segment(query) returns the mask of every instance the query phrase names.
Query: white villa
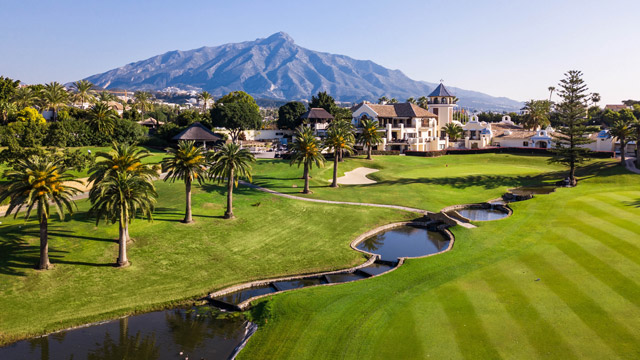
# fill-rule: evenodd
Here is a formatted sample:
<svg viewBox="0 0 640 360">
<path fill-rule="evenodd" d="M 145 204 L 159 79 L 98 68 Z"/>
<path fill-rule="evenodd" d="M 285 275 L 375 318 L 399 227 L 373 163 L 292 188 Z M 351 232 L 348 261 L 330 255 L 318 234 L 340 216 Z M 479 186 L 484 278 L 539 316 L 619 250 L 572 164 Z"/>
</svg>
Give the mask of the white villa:
<svg viewBox="0 0 640 360">
<path fill-rule="evenodd" d="M 550 148 L 552 144 L 552 139 L 551 135 L 555 130 L 549 126 L 545 129 L 533 130 L 526 130 L 522 127 L 513 123 L 508 115 L 503 116 L 502 121 L 497 123 L 493 123 L 479 122 L 475 115 L 465 124 L 459 124 L 464 131 L 463 139 L 457 143 L 452 143 L 453 147 L 469 149 L 481 149 L 491 147 L 515 147 Z"/>
<path fill-rule="evenodd" d="M 379 124 L 384 130 L 383 142 L 378 147 L 385 150 L 412 151 L 434 151 L 446 149 L 449 145 L 448 139 L 442 129 L 447 124 L 451 123 L 453 118 L 454 98 L 441 83 L 429 96 L 429 107 L 432 111 L 426 110 L 414 104 L 409 103 L 389 104 L 373 104 L 364 102 L 352 108 L 352 123 L 356 128 L 360 126 L 362 118 L 367 118 L 377 120 Z"/>
</svg>

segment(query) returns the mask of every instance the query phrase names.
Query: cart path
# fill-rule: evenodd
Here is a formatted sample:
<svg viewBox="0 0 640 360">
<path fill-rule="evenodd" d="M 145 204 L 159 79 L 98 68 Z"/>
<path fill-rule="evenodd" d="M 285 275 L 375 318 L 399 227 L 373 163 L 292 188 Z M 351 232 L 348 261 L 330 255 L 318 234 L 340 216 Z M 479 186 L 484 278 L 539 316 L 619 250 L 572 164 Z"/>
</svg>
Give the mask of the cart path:
<svg viewBox="0 0 640 360">
<path fill-rule="evenodd" d="M 404 211 L 418 213 L 424 215 L 429 215 L 434 213 L 426 210 L 396 205 L 383 204 L 337 201 L 318 199 L 308 198 L 292 195 L 282 193 L 240 180 L 239 183 L 245 186 L 264 192 L 274 195 L 290 199 L 311 202 L 318 203 L 331 204 L 374 207 L 394 209 Z M 471 224 L 461 222 L 456 219 L 452 219 L 459 225 L 466 228 L 474 228 L 475 226 Z"/>
</svg>

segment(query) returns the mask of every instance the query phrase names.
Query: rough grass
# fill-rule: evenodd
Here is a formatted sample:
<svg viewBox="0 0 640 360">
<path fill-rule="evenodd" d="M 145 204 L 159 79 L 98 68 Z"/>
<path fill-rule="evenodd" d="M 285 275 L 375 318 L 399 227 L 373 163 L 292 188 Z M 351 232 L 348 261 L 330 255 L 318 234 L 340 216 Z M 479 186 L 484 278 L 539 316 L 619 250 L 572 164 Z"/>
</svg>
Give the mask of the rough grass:
<svg viewBox="0 0 640 360">
<path fill-rule="evenodd" d="M 387 275 L 359 282 L 323 288 L 310 288 L 271 297 L 265 322 L 240 355 L 245 359 L 378 358 L 432 358 L 463 359 L 494 358 L 525 359 L 638 358 L 640 354 L 640 199 L 640 178 L 609 162 L 597 162 L 591 169 L 598 172 L 584 177 L 578 187 L 540 196 L 528 201 L 513 204 L 514 216 L 503 220 L 481 223 L 474 229 L 452 228 L 457 240 L 451 252 L 424 259 L 409 260 L 401 268 Z M 421 159 L 426 162 L 454 162 L 451 156 L 438 159 Z M 456 196 L 443 202 L 460 202 L 465 196 Z M 487 166 L 486 177 L 494 173 L 495 167 Z M 467 191 L 453 187 L 449 194 Z M 470 163 L 475 158 L 484 156 L 467 156 Z M 495 188 L 502 188 L 504 183 L 498 182 Z M 526 164 L 535 164 L 535 157 Z M 452 175 L 452 184 L 459 183 Z"/>
<path fill-rule="evenodd" d="M 501 196 L 509 188 L 520 186 L 537 185 L 552 181 L 556 181 L 564 175 L 562 166 L 547 165 L 547 157 L 494 154 L 480 155 L 450 155 L 437 158 L 427 158 L 404 156 L 375 156 L 372 162 L 361 157 L 348 160 L 338 165 L 339 176 L 358 167 L 368 167 L 380 170 L 367 176 L 379 183 L 367 185 L 341 185 L 339 189 L 329 188 L 333 170 L 332 162 L 327 162 L 324 168 L 314 168 L 311 174 L 310 186 L 314 193 L 306 196 L 324 199 L 402 205 L 435 211 L 450 205 L 473 202 L 481 202 Z M 303 187 L 302 169 L 283 160 L 260 160 L 257 165 L 254 177 L 254 183 L 285 193 L 299 194 Z"/>
<path fill-rule="evenodd" d="M 134 241 L 129 247 L 130 268 L 118 269 L 113 267 L 117 254 L 117 225 L 95 225 L 95 220 L 87 216 L 88 201 L 79 201 L 79 211 L 66 223 L 53 218 L 50 224 L 50 256 L 55 268 L 49 271 L 35 271 L 34 267 L 38 260 L 38 225 L 34 222 L 2 217 L 0 230 L 0 344 L 21 338 L 71 326 L 164 307 L 188 299 L 193 299 L 226 286 L 247 281 L 284 275 L 344 268 L 364 262 L 365 257 L 349 248 L 350 241 L 362 232 L 381 224 L 409 218 L 411 214 L 382 209 L 336 206 L 322 206 L 279 198 L 241 187 L 235 194 L 235 220 L 222 220 L 226 198 L 219 187 L 208 185 L 203 189 L 196 188 L 193 198 L 195 224 L 186 225 L 179 222 L 184 215 L 184 184 L 157 182 L 160 196 L 154 222 L 136 220 L 129 231 Z"/>
</svg>

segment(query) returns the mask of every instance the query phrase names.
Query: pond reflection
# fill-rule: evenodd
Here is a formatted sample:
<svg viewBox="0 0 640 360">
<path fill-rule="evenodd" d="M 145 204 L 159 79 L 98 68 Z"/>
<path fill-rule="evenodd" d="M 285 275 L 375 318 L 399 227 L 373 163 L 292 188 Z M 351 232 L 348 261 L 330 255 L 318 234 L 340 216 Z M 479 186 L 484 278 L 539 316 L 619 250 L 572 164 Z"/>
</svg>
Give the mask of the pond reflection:
<svg viewBox="0 0 640 360">
<path fill-rule="evenodd" d="M 448 247 L 449 241 L 442 233 L 431 231 L 421 227 L 407 225 L 401 226 L 379 233 L 368 238 L 356 246 L 359 249 L 381 255 L 381 260 L 388 261 L 396 261 L 400 257 L 416 257 L 436 253 L 442 251 Z"/>
<path fill-rule="evenodd" d="M 238 314 L 222 313 L 215 308 L 204 306 L 194 308 L 169 310 L 138 315 L 77 329 L 61 332 L 38 338 L 22 341 L 0 349 L 0 359 L 94 359 L 98 360 L 125 359 L 183 359 L 188 356 L 192 359 L 227 359 L 244 336 L 247 322 Z"/>
</svg>

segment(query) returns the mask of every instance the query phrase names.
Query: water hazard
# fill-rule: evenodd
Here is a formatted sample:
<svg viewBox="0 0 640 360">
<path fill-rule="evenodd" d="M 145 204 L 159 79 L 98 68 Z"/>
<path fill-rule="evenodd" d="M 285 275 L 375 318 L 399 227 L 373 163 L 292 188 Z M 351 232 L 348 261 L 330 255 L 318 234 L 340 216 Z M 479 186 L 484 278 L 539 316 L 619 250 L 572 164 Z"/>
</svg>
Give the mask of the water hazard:
<svg viewBox="0 0 640 360">
<path fill-rule="evenodd" d="M 106 360 L 137 359 L 213 359 L 228 359 L 244 337 L 248 323 L 238 314 L 225 314 L 212 307 L 204 306 L 187 309 L 177 309 L 148 313 L 115 320 L 100 324 L 61 332 L 38 338 L 21 341 L 0 349 L 0 359 L 102 359 Z"/>
<path fill-rule="evenodd" d="M 488 221 L 501 219 L 509 215 L 507 213 L 498 209 L 488 208 L 471 208 L 469 209 L 461 209 L 457 211 L 460 215 L 472 221 Z"/>
<path fill-rule="evenodd" d="M 429 231 L 425 228 L 408 225 L 401 226 L 376 234 L 357 245 L 357 249 L 380 255 L 382 260 L 391 262 L 397 261 L 399 257 L 417 257 L 440 252 L 446 249 L 449 245 L 449 240 L 440 232 Z"/>
</svg>

